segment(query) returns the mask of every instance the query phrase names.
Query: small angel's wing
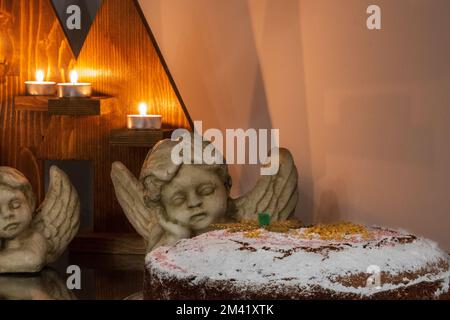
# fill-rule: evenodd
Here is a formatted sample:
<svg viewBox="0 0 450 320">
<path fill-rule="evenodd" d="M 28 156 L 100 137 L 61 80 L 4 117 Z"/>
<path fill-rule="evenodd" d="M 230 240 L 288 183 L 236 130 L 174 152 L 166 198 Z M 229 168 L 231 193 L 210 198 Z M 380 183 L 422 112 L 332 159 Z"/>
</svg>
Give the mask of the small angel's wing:
<svg viewBox="0 0 450 320">
<path fill-rule="evenodd" d="M 76 190 L 65 173 L 55 166 L 50 168 L 50 185 L 45 199 L 37 211 L 32 223 L 32 228 L 43 235 L 47 239 L 48 247 L 46 262 L 51 263 L 55 261 L 63 253 L 78 231 L 80 222 L 80 201 Z"/>
<path fill-rule="evenodd" d="M 235 218 L 239 221 L 249 221 L 256 220 L 259 213 L 270 213 L 272 221 L 286 220 L 294 212 L 298 199 L 298 189 L 297 185 L 298 179 L 298 175 L 296 167 L 291 154 L 287 149 L 279 149 L 279 171 L 274 175 L 262 176 L 258 181 L 254 189 L 244 196 L 234 200 L 235 214 Z"/>
<path fill-rule="evenodd" d="M 129 221 L 135 229 L 144 239 L 148 244 L 157 242 L 162 235 L 160 231 L 157 227 L 158 223 L 156 214 L 152 214 L 151 210 L 145 206 L 144 199 L 145 193 L 143 184 L 120 162 L 115 162 L 112 166 L 111 176 L 114 186 L 117 198 L 123 210 Z"/>
</svg>

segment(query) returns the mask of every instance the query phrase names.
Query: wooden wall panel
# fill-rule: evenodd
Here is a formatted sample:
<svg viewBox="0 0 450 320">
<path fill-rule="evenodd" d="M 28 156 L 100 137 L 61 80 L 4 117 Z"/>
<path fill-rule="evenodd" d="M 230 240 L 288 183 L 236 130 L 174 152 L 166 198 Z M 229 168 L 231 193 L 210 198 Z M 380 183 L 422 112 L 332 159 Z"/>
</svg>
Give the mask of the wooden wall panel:
<svg viewBox="0 0 450 320">
<path fill-rule="evenodd" d="M 112 161 L 122 161 L 137 175 L 148 150 L 140 148 L 112 147 L 108 144 L 109 130 L 126 127 L 126 114 L 137 112 L 137 102 L 144 101 L 149 103 L 151 113 L 163 114 L 165 126 L 190 128 L 189 116 L 185 114 L 143 22 L 134 0 L 105 0 L 95 20 L 89 35 L 77 61 L 73 56 L 49 0 L 0 0 L 0 41 L 8 42 L 12 38 L 13 56 L 7 76 L 0 80 L 0 164 L 15 167 L 26 173 L 41 199 L 43 195 L 43 160 L 93 160 L 96 184 L 94 188 L 95 228 L 97 232 L 131 232 L 132 230 L 116 200 L 109 174 Z M 48 79 L 58 82 L 68 80 L 69 71 L 75 67 L 80 75 L 80 81 L 91 81 L 96 94 L 116 96 L 115 112 L 104 116 L 85 117 L 51 116 L 44 112 L 14 111 L 14 96 L 24 94 L 24 81 L 34 79 L 35 69 L 44 69 Z M 0 61 L 5 47 L 0 44 Z"/>
</svg>

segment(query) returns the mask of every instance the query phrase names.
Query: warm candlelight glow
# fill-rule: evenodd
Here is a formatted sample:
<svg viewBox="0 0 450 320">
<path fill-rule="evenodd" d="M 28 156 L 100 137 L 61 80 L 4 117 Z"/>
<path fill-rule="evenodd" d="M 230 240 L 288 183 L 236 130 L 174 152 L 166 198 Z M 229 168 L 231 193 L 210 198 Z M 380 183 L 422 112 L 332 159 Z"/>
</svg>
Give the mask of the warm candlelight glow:
<svg viewBox="0 0 450 320">
<path fill-rule="evenodd" d="M 148 105 L 144 102 L 140 102 L 138 105 L 139 115 L 127 115 L 127 128 L 134 130 L 161 130 L 162 124 L 162 115 L 156 115 L 148 114 Z"/>
<path fill-rule="evenodd" d="M 44 72 L 41 70 L 37 70 L 36 73 L 36 81 L 39 82 L 43 82 L 44 80 L 44 76 L 45 78 Z"/>
<path fill-rule="evenodd" d="M 138 104 L 140 105 L 138 106 L 140 115 L 143 116 L 147 115 L 147 112 L 148 108 L 147 104 L 142 102 L 143 103 Z"/>
<path fill-rule="evenodd" d="M 26 91 L 27 95 L 34 96 L 51 96 L 55 94 L 55 84 L 57 83 L 50 81 L 45 81 L 45 72 L 42 70 L 36 70 L 35 75 L 35 81 L 25 81 Z"/>
<path fill-rule="evenodd" d="M 57 85 L 58 93 L 58 98 L 86 98 L 91 97 L 92 93 L 92 87 L 91 83 L 82 83 L 78 82 L 79 78 L 78 72 L 75 70 L 70 71 L 70 83 L 60 83 Z"/>
<path fill-rule="evenodd" d="M 78 77 L 79 77 L 77 72 L 76 70 L 72 70 L 70 74 L 70 79 L 72 84 L 77 84 L 78 82 Z"/>
</svg>

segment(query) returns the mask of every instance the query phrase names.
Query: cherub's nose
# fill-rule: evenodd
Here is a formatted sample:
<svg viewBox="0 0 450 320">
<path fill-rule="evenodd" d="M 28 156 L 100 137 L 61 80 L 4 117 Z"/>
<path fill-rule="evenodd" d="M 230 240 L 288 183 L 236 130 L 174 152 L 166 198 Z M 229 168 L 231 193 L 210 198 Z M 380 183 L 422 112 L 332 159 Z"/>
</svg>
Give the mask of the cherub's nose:
<svg viewBox="0 0 450 320">
<path fill-rule="evenodd" d="M 4 219 L 9 219 L 13 217 L 14 217 L 14 213 L 10 210 L 8 210 L 4 208 L 0 208 L 0 217 L 2 217 Z"/>
<path fill-rule="evenodd" d="M 188 207 L 191 208 L 195 208 L 201 206 L 202 202 L 201 196 L 200 198 L 196 193 L 197 192 L 192 192 L 188 197 Z"/>
</svg>

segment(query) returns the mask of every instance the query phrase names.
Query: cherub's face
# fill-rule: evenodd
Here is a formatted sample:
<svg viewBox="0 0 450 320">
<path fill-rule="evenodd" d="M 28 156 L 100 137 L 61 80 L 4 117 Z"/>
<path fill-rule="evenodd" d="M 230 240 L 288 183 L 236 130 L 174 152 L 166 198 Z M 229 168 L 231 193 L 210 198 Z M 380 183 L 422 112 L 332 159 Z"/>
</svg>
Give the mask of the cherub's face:
<svg viewBox="0 0 450 320">
<path fill-rule="evenodd" d="M 19 190 L 15 190 L 5 186 L 0 186 L 0 239 L 14 239 L 29 227 L 32 219 L 32 213 L 28 202 L 24 194 Z"/>
<path fill-rule="evenodd" d="M 162 194 L 162 202 L 170 219 L 179 223 L 195 231 L 199 231 L 204 229 L 224 216 L 226 212 L 228 195 L 227 190 L 223 183 L 215 173 L 200 166 L 192 165 L 183 165 L 174 179 L 168 184 L 163 187 Z"/>
</svg>

